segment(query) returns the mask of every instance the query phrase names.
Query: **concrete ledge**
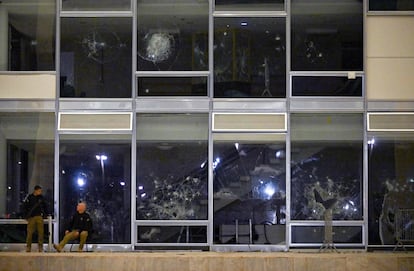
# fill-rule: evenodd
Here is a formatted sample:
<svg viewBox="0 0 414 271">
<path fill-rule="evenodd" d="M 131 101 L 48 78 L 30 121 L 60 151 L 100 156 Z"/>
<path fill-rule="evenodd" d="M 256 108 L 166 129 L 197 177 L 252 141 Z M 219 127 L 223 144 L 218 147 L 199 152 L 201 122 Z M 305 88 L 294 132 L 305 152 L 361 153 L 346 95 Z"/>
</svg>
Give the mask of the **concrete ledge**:
<svg viewBox="0 0 414 271">
<path fill-rule="evenodd" d="M 34 253 L 12 252 L 0 252 L 0 271 L 17 271 L 21 270 L 42 271 L 56 270 L 63 271 L 95 271 L 134 270 L 143 271 L 257 271 L 341 271 L 407 271 L 414 270 L 414 253 L 399 252 L 395 253 L 386 252 L 382 253 L 314 253 L 280 252 L 273 253 L 253 252 L 224 253 L 210 252 L 134 252 L 110 253 L 106 252 L 64 253 Z"/>
</svg>

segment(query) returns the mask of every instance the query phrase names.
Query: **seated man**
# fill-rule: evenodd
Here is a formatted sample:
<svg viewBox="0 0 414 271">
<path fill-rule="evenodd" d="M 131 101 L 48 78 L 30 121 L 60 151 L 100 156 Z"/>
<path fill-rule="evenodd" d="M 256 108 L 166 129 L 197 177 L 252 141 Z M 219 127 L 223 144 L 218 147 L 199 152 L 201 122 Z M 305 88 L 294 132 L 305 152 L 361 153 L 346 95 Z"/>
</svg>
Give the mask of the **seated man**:
<svg viewBox="0 0 414 271">
<path fill-rule="evenodd" d="M 65 235 L 62 241 L 58 245 L 54 244 L 54 248 L 59 252 L 61 252 L 67 242 L 76 239 L 80 238 L 78 251 L 80 252 L 83 251 L 83 247 L 86 241 L 88 235 L 92 230 L 92 221 L 89 214 L 86 211 L 86 202 L 79 202 L 76 209 L 77 211 L 73 216 L 70 222 L 69 227 L 65 232 Z"/>
</svg>

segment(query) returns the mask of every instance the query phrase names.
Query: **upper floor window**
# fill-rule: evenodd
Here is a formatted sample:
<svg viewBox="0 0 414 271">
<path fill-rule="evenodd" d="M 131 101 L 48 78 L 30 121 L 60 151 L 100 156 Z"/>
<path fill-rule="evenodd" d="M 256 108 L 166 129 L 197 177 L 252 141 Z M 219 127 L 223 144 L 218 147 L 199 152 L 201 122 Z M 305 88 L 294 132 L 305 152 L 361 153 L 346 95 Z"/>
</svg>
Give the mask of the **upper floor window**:
<svg viewBox="0 0 414 271">
<path fill-rule="evenodd" d="M 207 0 L 195 1 L 176 1 L 164 0 L 155 2 L 143 0 L 138 0 L 137 9 L 137 20 L 138 24 L 137 47 L 138 52 L 137 67 L 138 71 L 193 71 L 208 70 L 208 22 L 209 6 Z"/>
<path fill-rule="evenodd" d="M 214 97 L 220 98 L 227 97 L 271 97 L 282 98 L 286 96 L 286 79 L 285 18 L 264 17 L 215 17 L 214 22 Z"/>
<path fill-rule="evenodd" d="M 0 71 L 55 71 L 55 14 L 56 6 L 54 0 L 35 0 L 31 1 L 19 0 L 2 0 L 0 4 Z"/>
<path fill-rule="evenodd" d="M 132 54 L 132 19 L 120 17 L 65 17 L 61 19 L 61 35 L 60 74 L 60 97 L 67 97 L 110 98 L 128 98 L 132 96 L 131 83 L 132 76 L 131 72 Z"/>
<path fill-rule="evenodd" d="M 363 71 L 363 2 L 359 1 L 337 0 L 339 1 L 301 0 L 292 0 L 291 10 L 292 30 L 292 41 L 291 70 L 296 71 Z"/>
</svg>

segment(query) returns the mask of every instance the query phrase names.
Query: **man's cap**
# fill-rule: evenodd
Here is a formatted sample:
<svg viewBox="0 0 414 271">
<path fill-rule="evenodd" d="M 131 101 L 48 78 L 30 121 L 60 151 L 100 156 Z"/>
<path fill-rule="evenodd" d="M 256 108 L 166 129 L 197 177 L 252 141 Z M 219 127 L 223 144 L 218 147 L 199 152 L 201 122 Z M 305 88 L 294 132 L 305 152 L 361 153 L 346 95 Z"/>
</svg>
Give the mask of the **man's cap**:
<svg viewBox="0 0 414 271">
<path fill-rule="evenodd" d="M 34 188 L 34 190 L 38 190 L 43 188 L 39 185 L 35 185 Z"/>
</svg>

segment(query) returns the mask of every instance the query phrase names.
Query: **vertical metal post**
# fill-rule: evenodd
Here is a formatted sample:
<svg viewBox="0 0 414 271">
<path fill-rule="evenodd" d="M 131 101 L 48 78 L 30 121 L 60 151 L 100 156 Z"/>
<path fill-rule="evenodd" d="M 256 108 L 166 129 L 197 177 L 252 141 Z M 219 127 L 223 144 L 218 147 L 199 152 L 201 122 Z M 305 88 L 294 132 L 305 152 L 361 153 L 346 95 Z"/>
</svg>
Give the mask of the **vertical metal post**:
<svg viewBox="0 0 414 271">
<path fill-rule="evenodd" d="M 249 219 L 249 244 L 251 244 L 253 243 L 252 240 L 253 242 L 252 237 L 252 221 L 253 220 Z"/>
<path fill-rule="evenodd" d="M 51 252 L 52 250 L 52 216 L 50 215 L 47 216 L 48 224 L 48 252 Z"/>
<path fill-rule="evenodd" d="M 239 242 L 239 233 L 238 229 L 239 229 L 238 223 L 238 219 L 236 219 L 235 222 L 235 232 L 236 244 L 240 243 Z"/>
</svg>

